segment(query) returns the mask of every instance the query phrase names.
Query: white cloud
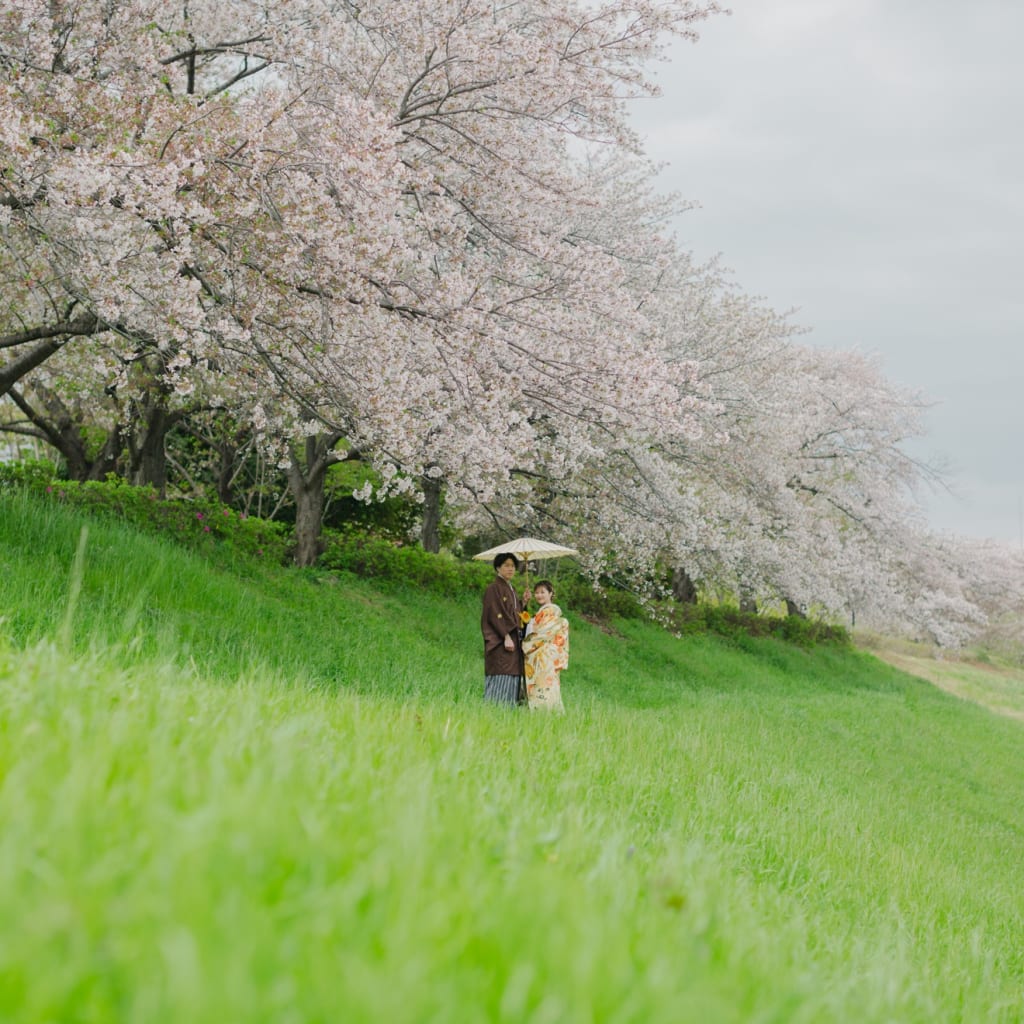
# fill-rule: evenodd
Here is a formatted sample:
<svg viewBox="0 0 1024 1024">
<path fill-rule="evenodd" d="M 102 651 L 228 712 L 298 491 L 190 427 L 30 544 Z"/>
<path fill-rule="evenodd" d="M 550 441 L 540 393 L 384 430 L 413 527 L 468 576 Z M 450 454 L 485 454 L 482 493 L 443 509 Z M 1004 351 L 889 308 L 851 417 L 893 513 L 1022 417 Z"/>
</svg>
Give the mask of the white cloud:
<svg viewBox="0 0 1024 1024">
<path fill-rule="evenodd" d="M 943 528 L 1013 540 L 1018 534 L 1016 494 L 1024 493 L 1024 460 L 1017 450 L 1024 435 L 1024 294 L 1020 248 L 1024 232 L 1024 135 L 1018 128 L 1024 106 L 1024 83 L 1017 50 L 1024 33 L 1024 4 L 1003 0 L 782 0 L 732 0 L 733 15 L 705 23 L 701 43 L 677 47 L 658 74 L 665 96 L 637 106 L 636 123 L 656 160 L 668 160 L 663 186 L 701 204 L 676 225 L 682 242 L 702 257 L 721 251 L 741 286 L 783 308 L 799 307 L 798 322 L 812 328 L 811 343 L 878 350 L 892 379 L 923 389 L 939 400 L 926 449 L 946 454 L 976 497 L 966 502 L 931 505 Z"/>
</svg>

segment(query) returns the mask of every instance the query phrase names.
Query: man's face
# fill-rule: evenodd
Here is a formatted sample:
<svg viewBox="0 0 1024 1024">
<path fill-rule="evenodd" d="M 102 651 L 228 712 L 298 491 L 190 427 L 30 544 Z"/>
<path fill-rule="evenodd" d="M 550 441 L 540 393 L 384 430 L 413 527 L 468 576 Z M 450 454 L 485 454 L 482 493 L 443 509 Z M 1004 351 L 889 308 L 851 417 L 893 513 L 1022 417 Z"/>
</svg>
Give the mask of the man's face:
<svg viewBox="0 0 1024 1024">
<path fill-rule="evenodd" d="M 510 581 L 515 574 L 516 570 L 515 563 L 510 559 L 508 559 L 500 565 L 498 569 L 499 575 L 504 579 Z"/>
</svg>

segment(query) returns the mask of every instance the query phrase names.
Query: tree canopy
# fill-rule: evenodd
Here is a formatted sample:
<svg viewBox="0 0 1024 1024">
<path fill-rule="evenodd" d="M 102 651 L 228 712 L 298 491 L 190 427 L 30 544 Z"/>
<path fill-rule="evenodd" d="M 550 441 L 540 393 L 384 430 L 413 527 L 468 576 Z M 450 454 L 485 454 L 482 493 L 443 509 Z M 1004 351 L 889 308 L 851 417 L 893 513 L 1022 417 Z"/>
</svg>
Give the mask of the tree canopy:
<svg viewBox="0 0 1024 1024">
<path fill-rule="evenodd" d="M 656 91 L 650 68 L 672 36 L 691 37 L 719 5 L 688 0 L 360 0 L 14 0 L 0 16 L 0 388 L 13 407 L 5 427 L 45 438 L 79 479 L 118 471 L 136 482 L 168 485 L 168 436 L 180 430 L 217 453 L 220 494 L 254 450 L 285 474 L 295 501 L 299 562 L 315 560 L 329 465 L 356 457 L 373 467 L 360 497 L 406 494 L 424 502 L 425 542 L 435 546 L 440 508 L 459 530 L 532 528 L 572 533 L 595 574 L 614 566 L 650 582 L 671 569 L 705 591 L 847 614 L 898 616 L 936 633 L 973 620 L 980 570 L 957 569 L 923 526 L 913 493 L 932 473 L 904 454 L 904 442 L 920 432 L 923 398 L 889 384 L 869 357 L 802 347 L 790 319 L 740 293 L 716 264 L 696 265 L 668 229 L 679 201 L 659 195 L 628 114 L 630 100 Z M 929 603 L 913 593 L 919 585 L 947 596 Z"/>
</svg>

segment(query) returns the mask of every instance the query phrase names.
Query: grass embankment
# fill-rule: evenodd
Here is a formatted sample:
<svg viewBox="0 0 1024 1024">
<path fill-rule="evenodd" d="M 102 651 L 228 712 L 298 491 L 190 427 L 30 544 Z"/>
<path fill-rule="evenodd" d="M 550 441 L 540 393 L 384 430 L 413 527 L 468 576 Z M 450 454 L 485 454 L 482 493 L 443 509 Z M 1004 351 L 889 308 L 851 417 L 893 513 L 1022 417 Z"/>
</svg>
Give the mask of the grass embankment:
<svg viewBox="0 0 1024 1024">
<path fill-rule="evenodd" d="M 949 693 L 978 704 L 998 713 L 1024 721 L 1024 669 L 1020 665 L 994 659 L 986 655 L 977 657 L 968 652 L 945 652 L 930 645 L 868 635 L 858 638 L 858 643 L 877 657 L 900 670 L 925 679 Z"/>
<path fill-rule="evenodd" d="M 569 715 L 555 720 L 483 707 L 476 602 L 438 600 L 419 590 L 242 565 L 227 568 L 109 523 L 90 522 L 77 600 L 66 614 L 82 520 L 65 511 L 0 496 L 3 644 L 0 673 L 0 1019 L 14 1021 L 635 1021 L 639 1022 L 1020 1021 L 1024 971 L 1024 795 L 1024 728 L 848 649 L 788 647 L 775 640 L 678 639 L 633 621 L 606 633 L 573 618 L 573 661 L 563 680 Z"/>
</svg>

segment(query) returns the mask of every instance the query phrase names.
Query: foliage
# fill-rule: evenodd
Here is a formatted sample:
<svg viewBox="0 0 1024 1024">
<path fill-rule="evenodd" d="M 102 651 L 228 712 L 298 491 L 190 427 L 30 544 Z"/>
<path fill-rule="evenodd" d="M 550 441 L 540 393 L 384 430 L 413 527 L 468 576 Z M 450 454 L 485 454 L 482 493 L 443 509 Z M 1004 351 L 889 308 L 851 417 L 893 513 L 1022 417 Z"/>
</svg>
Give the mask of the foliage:
<svg viewBox="0 0 1024 1024">
<path fill-rule="evenodd" d="M 348 572 L 381 582 L 386 581 L 404 586 L 411 584 L 442 596 L 479 595 L 495 575 L 490 563 L 454 558 L 446 554 L 433 555 L 416 547 L 376 537 L 328 532 L 328 545 L 318 564 L 325 569 Z M 567 570 L 559 574 L 556 586 L 558 600 L 574 612 L 606 621 L 616 617 L 637 617 L 644 614 L 641 604 L 632 594 L 612 588 L 596 589 L 579 571 Z M 516 587 L 526 587 L 525 576 L 516 581 Z"/>
<path fill-rule="evenodd" d="M 709 633 L 735 640 L 742 636 L 764 637 L 769 636 L 806 647 L 824 643 L 847 645 L 849 640 L 845 629 L 819 620 L 745 613 L 731 607 L 711 604 L 677 605 L 671 602 L 652 606 L 632 592 L 604 581 L 596 586 L 576 568 L 560 567 L 555 582 L 556 600 L 563 609 L 605 624 L 618 619 L 652 618 L 681 635 Z M 442 596 L 478 595 L 494 575 L 490 564 L 452 559 L 449 555 L 432 555 L 419 548 L 363 535 L 329 535 L 328 547 L 318 563 L 321 568 L 348 572 L 383 583 L 387 581 L 402 586 L 411 584 Z M 517 586 L 526 586 L 525 578 L 518 579 Z"/>
<path fill-rule="evenodd" d="M 164 534 L 176 541 L 191 547 L 211 547 L 215 542 L 226 556 L 235 555 L 260 559 L 280 565 L 286 558 L 290 543 L 289 532 L 284 524 L 245 515 L 213 499 L 161 499 L 152 487 L 130 485 L 122 479 L 112 476 L 105 481 L 80 482 L 55 479 L 52 463 L 40 461 L 0 465 L 0 489 L 19 487 L 43 498 L 73 507 L 119 518 L 148 531 Z"/>
<path fill-rule="evenodd" d="M 211 499 L 161 500 L 151 488 L 130 486 L 120 479 L 83 483 L 55 480 L 50 462 L 26 462 L 0 465 L 0 487 L 16 485 L 71 506 L 115 515 L 141 527 L 162 533 L 191 546 L 220 542 L 228 552 L 282 563 L 288 550 L 287 525 L 243 515 Z M 559 601 L 566 609 L 601 622 L 651 616 L 681 634 L 711 633 L 726 637 L 771 636 L 802 645 L 833 642 L 847 643 L 847 633 L 840 627 L 816 620 L 745 613 L 729 606 L 712 604 L 651 606 L 630 591 L 603 580 L 597 586 L 576 568 L 559 568 L 556 587 Z M 321 569 L 351 573 L 383 584 L 414 585 L 445 598 L 479 594 L 493 576 L 490 564 L 429 553 L 391 537 L 396 522 L 394 509 L 385 507 L 383 516 L 367 514 L 366 523 L 348 522 L 344 530 L 325 530 L 326 549 L 317 563 Z M 385 504 L 405 505 L 397 498 Z"/>
<path fill-rule="evenodd" d="M 587 555 L 590 577 L 648 576 L 657 566 L 682 569 L 706 591 L 828 609 L 833 616 L 900 627 L 952 647 L 980 635 L 995 608 L 1019 606 L 1024 588 L 1024 561 L 1007 553 L 978 562 L 922 529 L 913 490 L 933 474 L 902 449 L 922 429 L 924 398 L 885 380 L 875 359 L 793 344 L 790 320 L 741 294 L 716 260 L 701 266 L 677 246 L 666 226 L 684 204 L 662 195 L 629 118 L 627 102 L 656 90 L 651 63 L 721 9 L 715 0 L 436 1 L 200 0 L 169 6 L 161 0 L 13 0 L 0 16 L 0 385 L 24 419 L 2 424 L 60 449 L 77 480 L 101 476 L 112 467 L 163 492 L 170 461 L 177 491 L 198 492 L 215 479 L 218 497 L 269 517 L 295 514 L 294 557 L 309 566 L 319 552 L 324 473 L 341 444 L 375 467 L 353 496 L 429 495 L 431 533 L 440 493 L 449 532 L 556 522 Z M 413 504 L 361 506 L 346 494 L 326 511 L 402 540 L 417 518 Z"/>
<path fill-rule="evenodd" d="M 23 488 L 36 493 L 44 493 L 57 481 L 56 468 L 52 462 L 44 459 L 24 459 L 17 461 L 0 463 L 0 489 Z"/>
<path fill-rule="evenodd" d="M 619 587 L 609 580 L 599 580 L 596 584 L 580 572 L 568 567 L 560 567 L 555 578 L 556 602 L 561 608 L 604 622 L 618 618 L 641 618 L 649 615 L 643 603 L 633 592 Z"/>
<path fill-rule="evenodd" d="M 820 644 L 835 644 L 848 647 L 850 640 L 848 632 L 841 626 L 817 619 L 800 617 L 795 615 L 775 615 L 744 612 L 734 606 L 702 602 L 694 605 L 663 605 L 659 607 L 659 620 L 682 635 L 707 632 L 720 636 L 735 639 L 742 637 L 773 637 L 804 647 L 811 647 Z"/>
<path fill-rule="evenodd" d="M 404 587 L 411 585 L 440 596 L 454 597 L 481 593 L 494 574 L 491 566 L 482 562 L 461 561 L 444 554 L 431 554 L 415 546 L 363 534 L 328 532 L 327 546 L 318 563 L 321 568 L 350 573 L 380 582 Z"/>
<path fill-rule="evenodd" d="M 343 532 L 364 532 L 402 542 L 409 541 L 421 514 L 420 506 L 408 496 L 385 497 L 368 501 L 355 498 L 353 493 L 363 491 L 368 483 L 375 488 L 380 484 L 380 477 L 373 467 L 363 461 L 344 461 L 331 466 L 327 471 L 325 493 L 327 505 L 324 517 L 325 530 Z"/>
</svg>

